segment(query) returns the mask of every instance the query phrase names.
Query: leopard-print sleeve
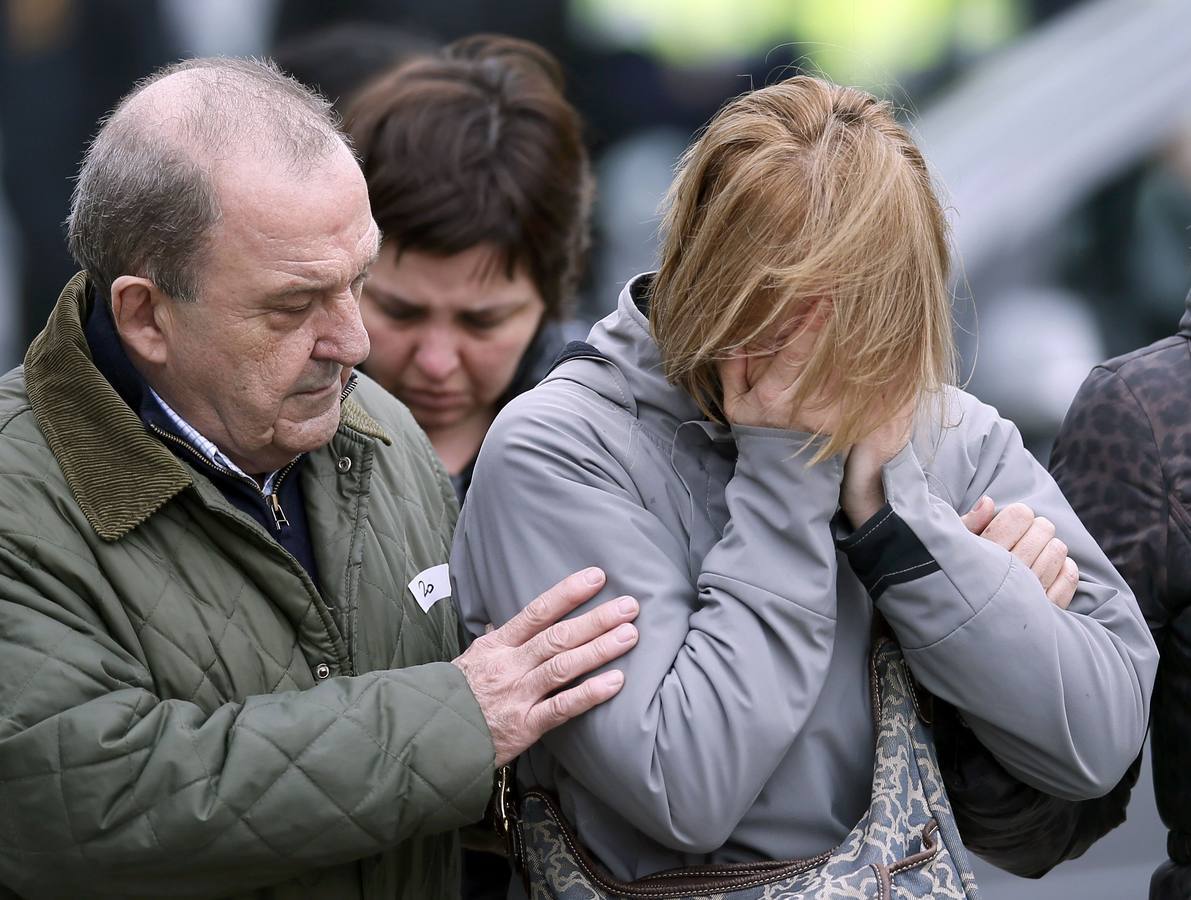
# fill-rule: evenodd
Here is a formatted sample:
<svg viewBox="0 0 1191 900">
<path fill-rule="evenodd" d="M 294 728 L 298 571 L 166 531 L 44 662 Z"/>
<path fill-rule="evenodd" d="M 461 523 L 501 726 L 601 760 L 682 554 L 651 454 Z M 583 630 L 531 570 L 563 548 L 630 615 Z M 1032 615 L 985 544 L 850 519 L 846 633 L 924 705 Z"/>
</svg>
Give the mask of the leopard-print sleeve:
<svg viewBox="0 0 1191 900">
<path fill-rule="evenodd" d="M 1191 416 L 1185 387 L 1191 380 L 1191 345 L 1182 337 L 1166 339 L 1094 370 L 1077 395 L 1064 424 L 1052 458 L 1052 472 L 1078 515 L 1132 588 L 1154 634 L 1161 656 L 1151 707 L 1152 749 L 1155 795 L 1162 820 L 1169 829 L 1167 850 L 1174 862 L 1165 876 L 1191 881 L 1191 712 Z"/>
<path fill-rule="evenodd" d="M 1154 431 L 1145 410 L 1120 374 L 1100 366 L 1093 370 L 1078 392 L 1065 419 L 1051 457 L 1051 471 L 1077 515 L 1130 586 L 1156 639 L 1171 617 L 1167 589 L 1168 492 Z"/>
</svg>

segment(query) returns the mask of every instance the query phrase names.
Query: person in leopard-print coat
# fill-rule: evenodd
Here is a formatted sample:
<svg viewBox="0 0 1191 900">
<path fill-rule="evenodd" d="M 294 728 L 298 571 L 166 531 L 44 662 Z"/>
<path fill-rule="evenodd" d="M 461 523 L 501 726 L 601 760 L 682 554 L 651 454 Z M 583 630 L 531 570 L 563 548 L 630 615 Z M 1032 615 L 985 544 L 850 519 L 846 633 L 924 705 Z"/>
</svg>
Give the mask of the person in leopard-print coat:
<svg viewBox="0 0 1191 900">
<path fill-rule="evenodd" d="M 1152 630 L 1161 655 L 1151 708 L 1153 774 L 1158 810 L 1169 831 L 1166 860 L 1152 876 L 1150 899 L 1191 898 L 1191 295 L 1177 334 L 1096 367 L 1081 387 L 1065 419 L 1052 456 L 1051 471 L 1077 514 L 1131 587 Z"/>
</svg>

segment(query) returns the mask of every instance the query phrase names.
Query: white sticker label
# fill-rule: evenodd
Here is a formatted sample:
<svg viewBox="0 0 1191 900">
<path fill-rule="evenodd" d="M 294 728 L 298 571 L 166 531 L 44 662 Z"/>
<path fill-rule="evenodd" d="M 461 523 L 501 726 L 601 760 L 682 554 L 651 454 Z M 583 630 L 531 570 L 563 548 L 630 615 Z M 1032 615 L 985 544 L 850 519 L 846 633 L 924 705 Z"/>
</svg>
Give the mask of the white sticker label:
<svg viewBox="0 0 1191 900">
<path fill-rule="evenodd" d="M 437 601 L 451 596 L 451 586 L 448 564 L 445 563 L 425 570 L 420 573 L 409 583 L 408 588 L 415 599 L 424 611 L 429 611 L 430 607 Z"/>
</svg>

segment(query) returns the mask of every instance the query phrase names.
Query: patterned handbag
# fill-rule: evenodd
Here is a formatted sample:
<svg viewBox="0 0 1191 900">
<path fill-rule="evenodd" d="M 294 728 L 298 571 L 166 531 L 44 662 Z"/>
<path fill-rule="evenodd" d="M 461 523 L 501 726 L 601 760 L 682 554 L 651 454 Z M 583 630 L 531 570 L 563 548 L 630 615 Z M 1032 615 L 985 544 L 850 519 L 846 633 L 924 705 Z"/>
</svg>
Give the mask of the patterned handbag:
<svg viewBox="0 0 1191 900">
<path fill-rule="evenodd" d="M 511 772 L 506 766 L 498 775 L 495 824 L 505 833 L 513 863 L 524 878 L 530 900 L 801 900 L 945 898 L 977 900 L 979 896 L 967 852 L 961 842 L 943 784 L 930 733 L 924 721 L 912 679 L 897 643 L 883 636 L 874 645 L 871 662 L 871 684 L 877 739 L 871 803 L 866 813 L 838 848 L 809 859 L 692 867 L 665 871 L 630 882 L 615 881 L 582 847 L 550 794 L 533 788 L 516 800 Z"/>
</svg>

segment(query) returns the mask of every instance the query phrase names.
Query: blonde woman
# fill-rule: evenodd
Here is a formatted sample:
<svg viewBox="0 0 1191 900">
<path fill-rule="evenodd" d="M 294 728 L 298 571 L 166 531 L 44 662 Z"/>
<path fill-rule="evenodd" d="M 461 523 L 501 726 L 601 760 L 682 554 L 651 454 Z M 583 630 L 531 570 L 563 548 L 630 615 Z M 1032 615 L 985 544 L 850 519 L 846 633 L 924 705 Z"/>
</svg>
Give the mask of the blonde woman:
<svg viewBox="0 0 1191 900">
<path fill-rule="evenodd" d="M 470 629 L 505 621 L 520 610 L 503 598 L 531 596 L 579 565 L 599 564 L 609 573 L 605 597 L 631 593 L 640 600 L 640 643 L 623 660 L 625 687 L 612 702 L 547 736 L 520 761 L 519 780 L 553 788 L 582 839 L 616 878 L 632 879 L 675 866 L 809 856 L 837 845 L 864 812 L 869 800 L 874 740 L 866 666 L 874 607 L 892 627 L 916 676 L 929 691 L 958 708 L 981 742 L 1020 780 L 1064 798 L 1096 797 L 1112 787 L 1136 755 L 1143 738 L 1157 653 L 1133 597 L 1009 423 L 953 383 L 945 224 L 921 156 L 887 105 L 860 91 L 801 76 L 735 99 L 714 118 L 683 159 L 670 196 L 659 272 L 634 279 L 621 294 L 618 309 L 594 328 L 586 348 L 502 412 L 485 440 L 451 560 Z"/>
</svg>

